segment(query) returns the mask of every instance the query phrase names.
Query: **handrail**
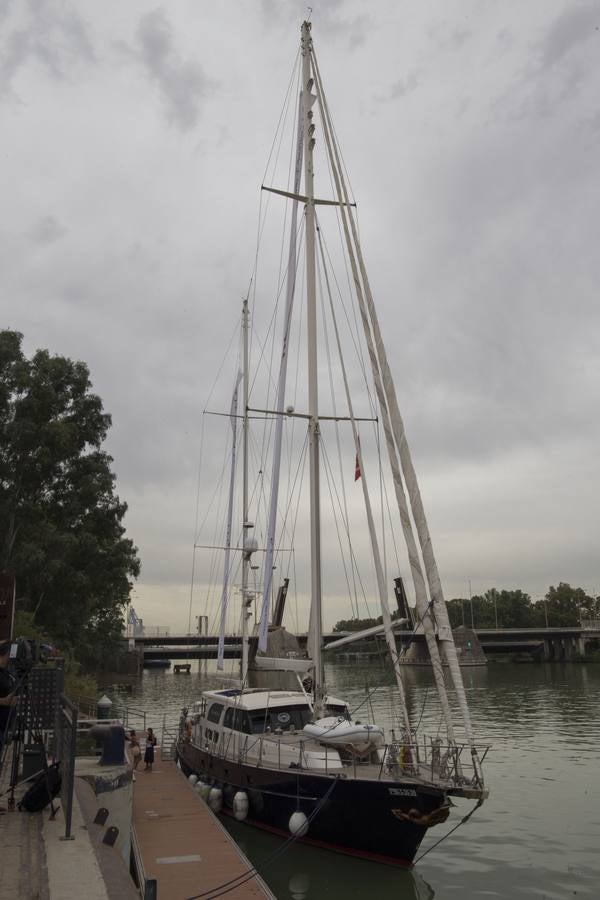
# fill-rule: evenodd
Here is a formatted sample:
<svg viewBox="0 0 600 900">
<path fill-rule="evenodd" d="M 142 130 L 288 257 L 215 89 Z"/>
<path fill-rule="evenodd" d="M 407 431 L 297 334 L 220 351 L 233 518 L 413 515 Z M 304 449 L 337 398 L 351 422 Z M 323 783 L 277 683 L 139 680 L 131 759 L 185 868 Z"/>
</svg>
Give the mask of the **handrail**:
<svg viewBox="0 0 600 900">
<path fill-rule="evenodd" d="M 468 788 L 475 791 L 484 791 L 484 785 L 481 769 L 476 763 L 467 744 L 443 744 L 440 738 L 424 738 L 421 745 L 416 740 L 391 742 L 377 749 L 377 762 L 370 761 L 377 771 L 376 780 L 401 780 L 407 778 L 422 778 L 433 781 L 443 780 L 451 788 Z M 295 745 L 284 742 L 276 735 L 249 735 L 231 731 L 228 736 L 237 735 L 240 741 L 226 740 L 225 731 L 220 731 L 218 744 L 212 741 L 204 747 L 213 757 L 247 762 L 249 754 L 253 753 L 258 767 L 266 766 L 281 771 L 287 771 L 292 765 L 304 770 L 308 769 L 304 740 L 299 740 L 299 753 L 297 761 L 289 760 L 282 763 L 282 748 L 293 749 Z M 354 778 L 362 765 L 368 765 L 369 761 L 354 754 L 350 759 L 342 760 L 343 767 L 352 766 Z M 324 774 L 331 774 L 330 753 L 334 748 L 324 744 L 321 748 L 324 752 Z M 470 764 L 473 776 L 468 777 L 463 774 L 462 759 L 464 749 L 469 749 Z M 265 758 L 265 744 L 275 745 L 276 758 Z M 480 747 L 482 762 L 490 750 L 489 746 Z M 202 736 L 198 745 L 202 746 Z"/>
</svg>

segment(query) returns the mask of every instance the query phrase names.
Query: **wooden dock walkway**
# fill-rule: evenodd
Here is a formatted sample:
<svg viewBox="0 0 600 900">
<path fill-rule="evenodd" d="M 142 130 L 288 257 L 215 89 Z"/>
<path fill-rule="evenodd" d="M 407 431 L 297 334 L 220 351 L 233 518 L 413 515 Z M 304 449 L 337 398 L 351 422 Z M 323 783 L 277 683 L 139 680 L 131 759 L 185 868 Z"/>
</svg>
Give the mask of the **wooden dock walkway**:
<svg viewBox="0 0 600 900">
<path fill-rule="evenodd" d="M 197 794 L 173 761 L 162 759 L 158 750 L 152 772 L 145 772 L 142 762 L 137 770 L 133 799 L 133 836 L 137 851 L 141 857 L 145 877 L 157 881 L 157 900 L 184 900 L 215 889 L 248 871 L 252 866 L 217 818 Z M 254 877 L 227 893 L 231 900 L 276 900 L 260 877 Z"/>
</svg>

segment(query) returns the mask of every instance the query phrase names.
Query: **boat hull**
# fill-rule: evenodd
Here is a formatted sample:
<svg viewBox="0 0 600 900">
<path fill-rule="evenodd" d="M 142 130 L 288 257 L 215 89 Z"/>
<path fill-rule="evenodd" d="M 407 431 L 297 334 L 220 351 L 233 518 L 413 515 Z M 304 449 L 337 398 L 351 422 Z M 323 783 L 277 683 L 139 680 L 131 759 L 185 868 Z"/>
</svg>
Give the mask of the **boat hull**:
<svg viewBox="0 0 600 900">
<path fill-rule="evenodd" d="M 320 806 L 300 842 L 401 867 L 411 866 L 428 826 L 414 821 L 414 810 L 424 817 L 439 809 L 446 801 L 444 790 L 434 787 L 408 782 L 350 778 L 313 774 L 298 769 L 280 770 L 253 766 L 216 756 L 188 741 L 181 741 L 178 746 L 178 756 L 181 767 L 186 775 L 195 774 L 204 781 L 217 784 L 223 790 L 223 815 L 233 815 L 233 797 L 238 790 L 248 794 L 249 808 L 245 823 L 289 838 L 291 815 L 299 810 L 308 818 Z M 413 820 L 404 817 L 413 811 Z"/>
</svg>

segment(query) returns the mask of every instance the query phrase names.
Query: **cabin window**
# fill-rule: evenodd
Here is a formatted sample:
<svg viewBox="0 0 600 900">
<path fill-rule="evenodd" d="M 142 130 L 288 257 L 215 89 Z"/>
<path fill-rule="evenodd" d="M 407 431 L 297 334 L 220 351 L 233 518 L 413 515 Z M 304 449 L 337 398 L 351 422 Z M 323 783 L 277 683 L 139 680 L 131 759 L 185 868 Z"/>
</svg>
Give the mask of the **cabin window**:
<svg viewBox="0 0 600 900">
<path fill-rule="evenodd" d="M 279 707 L 270 709 L 254 710 L 249 713 L 250 723 L 250 733 L 259 734 L 268 730 L 273 731 L 280 730 L 285 731 L 294 730 L 301 730 L 311 719 L 310 709 L 308 705 L 296 705 L 288 707 Z"/>
<path fill-rule="evenodd" d="M 347 706 L 344 704 L 327 704 L 325 708 L 325 716 L 331 716 L 342 717 L 347 720 L 351 719 Z"/>
<path fill-rule="evenodd" d="M 213 703 L 208 711 L 207 718 L 210 722 L 219 723 L 224 706 L 223 704 Z"/>
<path fill-rule="evenodd" d="M 234 728 L 234 708 L 230 707 L 226 710 L 224 721 L 224 727 L 229 728 Z"/>
<path fill-rule="evenodd" d="M 248 715 L 248 713 L 244 710 L 236 710 L 234 720 L 234 726 L 235 730 L 248 734 L 251 733 L 250 721 Z"/>
</svg>

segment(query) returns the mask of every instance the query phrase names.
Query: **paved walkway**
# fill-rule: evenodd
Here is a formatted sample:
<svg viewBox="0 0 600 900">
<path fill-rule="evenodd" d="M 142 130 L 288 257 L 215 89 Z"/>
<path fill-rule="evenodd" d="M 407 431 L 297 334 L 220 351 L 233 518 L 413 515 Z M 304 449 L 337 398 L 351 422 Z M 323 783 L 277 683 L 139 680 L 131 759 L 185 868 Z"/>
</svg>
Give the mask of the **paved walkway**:
<svg viewBox="0 0 600 900">
<path fill-rule="evenodd" d="M 0 808 L 7 810 L 4 814 L 0 814 L 0 896 L 12 900 L 50 900 L 47 874 L 45 848 L 42 835 L 43 813 L 30 814 L 20 813 L 16 810 L 8 811 L 8 792 L 12 759 L 12 748 L 9 748 L 0 779 Z M 15 790 L 15 800 L 18 801 L 26 788 L 20 787 Z"/>
<path fill-rule="evenodd" d="M 128 900 L 137 895 L 120 856 L 115 849 L 100 845 L 102 829 L 91 822 L 97 806 L 96 798 L 81 798 L 89 808 L 86 822 L 78 795 L 87 786 L 82 786 L 73 799 L 72 828 L 73 840 L 64 841 L 65 825 L 61 810 L 50 821 L 50 806 L 38 813 L 21 812 L 16 809 L 0 815 L 0 899 L 5 900 L 82 900 Z M 12 748 L 11 747 L 0 780 L 0 807 L 7 809 L 10 778 Z M 15 788 L 15 798 L 17 802 L 29 787 L 26 783 Z M 55 805 L 61 806 L 60 798 L 56 798 Z"/>
<path fill-rule="evenodd" d="M 162 761 L 158 752 L 153 770 L 150 774 L 139 767 L 134 788 L 133 817 L 136 842 L 142 857 L 146 878 L 155 878 L 157 882 L 157 895 L 172 900 L 183 900 L 214 889 L 251 870 L 252 866 L 214 814 L 195 792 L 192 786 L 172 761 Z M 273 895 L 259 877 L 255 877 L 226 893 L 233 900 L 274 900 Z"/>
</svg>

